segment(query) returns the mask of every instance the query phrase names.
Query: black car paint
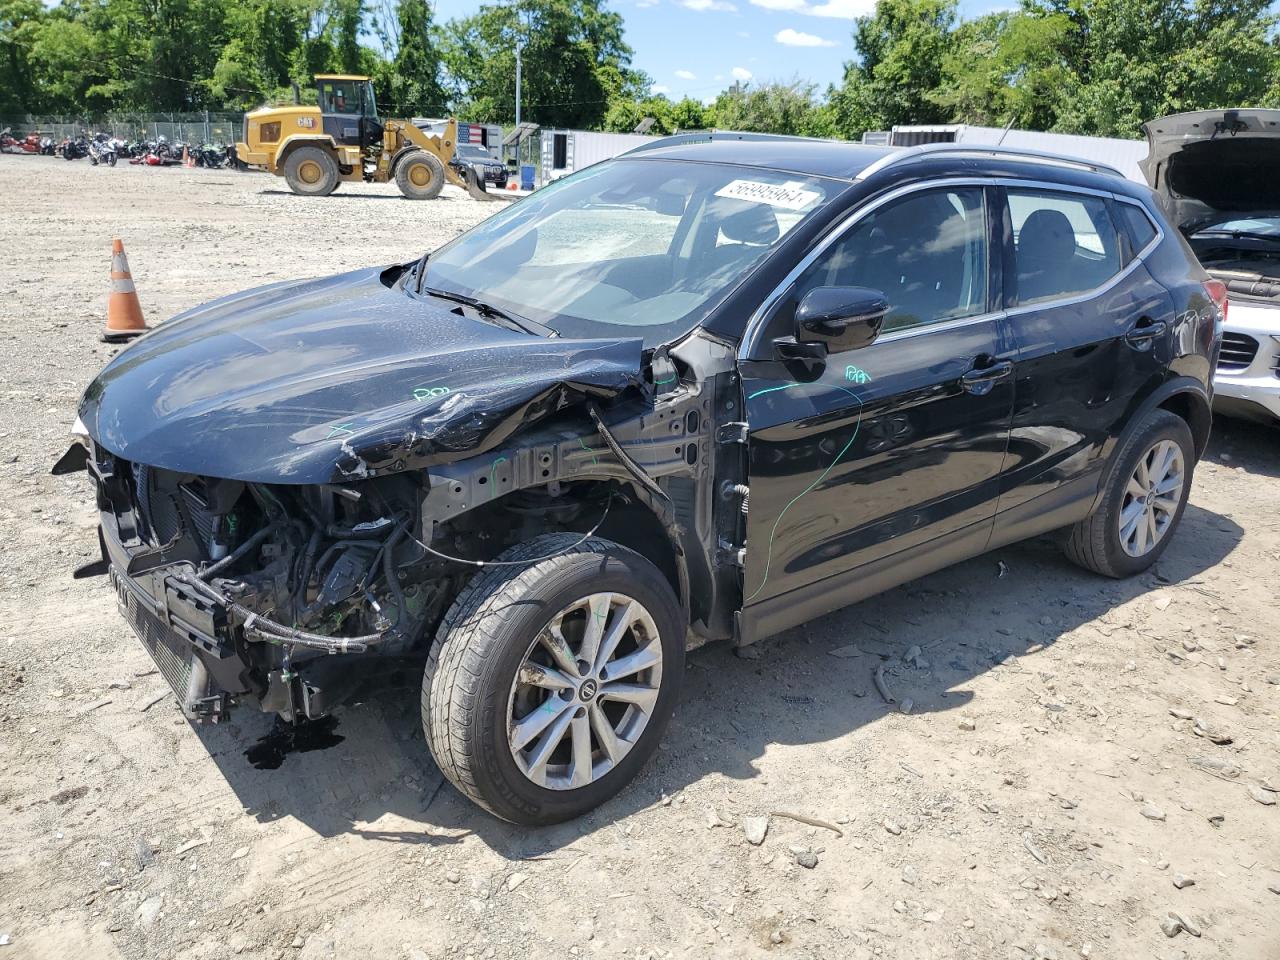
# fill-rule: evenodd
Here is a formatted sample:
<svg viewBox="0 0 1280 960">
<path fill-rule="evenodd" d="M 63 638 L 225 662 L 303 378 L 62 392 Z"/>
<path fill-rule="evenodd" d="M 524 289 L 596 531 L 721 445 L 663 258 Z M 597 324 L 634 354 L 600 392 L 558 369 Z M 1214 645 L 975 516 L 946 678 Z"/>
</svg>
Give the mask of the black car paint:
<svg viewBox="0 0 1280 960">
<path fill-rule="evenodd" d="M 86 395 L 82 416 L 94 442 L 121 455 L 183 470 L 276 483 L 328 483 L 373 471 L 426 470 L 430 491 L 423 500 L 423 532 L 514 490 L 578 479 L 626 483 L 670 538 L 672 567 L 695 634 L 747 643 L 987 549 L 1072 523 L 1093 509 L 1115 445 L 1138 414 L 1160 402 L 1184 411 L 1203 450 L 1217 317 L 1200 284 L 1204 274 L 1143 187 L 1106 174 L 1000 156 L 921 154 L 858 179 L 857 172 L 890 152 L 844 145 L 763 140 L 647 150 L 640 162 L 733 162 L 832 178 L 832 200 L 786 236 L 697 330 L 650 356 L 634 341 L 547 341 L 504 330 L 436 303 L 416 301 L 373 271 L 228 297 L 144 338 L 110 365 Z M 884 339 L 800 369 L 781 360 L 748 322 L 795 265 L 856 209 L 892 190 L 958 178 L 988 182 L 1025 181 L 1080 188 L 1141 204 L 1167 236 L 1104 297 L 1010 313 L 1002 257 L 992 257 L 991 316 L 958 328 Z M 600 441 L 589 421 L 551 417 L 591 395 L 603 402 L 609 430 L 667 496 L 656 503 Z M 269 379 L 256 390 L 245 379 L 241 398 L 209 394 L 239 363 L 258 364 Z M 421 419 L 432 388 L 444 386 L 459 409 L 428 431 Z M 964 375 L 995 362 L 1009 370 L 979 390 Z M 167 386 L 189 381 L 209 395 L 162 402 Z M 725 487 L 746 482 L 752 491 L 746 523 Z M 328 435 L 358 409 L 363 417 L 347 445 Z M 1143 317 L 1164 325 L 1157 337 L 1135 340 L 1129 336 Z M 530 383 L 495 387 L 513 369 Z"/>
<path fill-rule="evenodd" d="M 508 330 L 448 302 L 387 287 L 379 270 L 363 270 L 318 281 L 279 285 L 214 301 L 159 327 L 109 363 L 86 390 L 78 415 L 101 446 L 123 459 L 193 474 L 271 483 L 320 484 L 372 477 L 483 453 L 506 440 L 515 430 L 587 396 L 607 398 L 640 381 L 642 343 L 639 339 L 547 340 Z"/>
</svg>

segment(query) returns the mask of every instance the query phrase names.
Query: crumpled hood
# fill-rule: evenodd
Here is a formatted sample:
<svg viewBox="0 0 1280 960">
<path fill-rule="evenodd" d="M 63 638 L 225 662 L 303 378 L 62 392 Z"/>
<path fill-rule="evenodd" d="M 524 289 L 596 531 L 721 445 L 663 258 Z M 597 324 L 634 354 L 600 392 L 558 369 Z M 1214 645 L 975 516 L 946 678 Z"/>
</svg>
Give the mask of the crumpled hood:
<svg viewBox="0 0 1280 960">
<path fill-rule="evenodd" d="M 442 300 L 416 300 L 381 283 L 379 268 L 311 281 L 271 285 L 211 302 L 168 321 L 115 357 L 90 384 L 81 401 L 79 415 L 93 441 L 122 458 L 180 472 L 258 482 L 310 484 L 352 480 L 463 458 L 498 446 L 517 429 L 587 396 L 608 397 L 640 382 L 642 339 L 564 340 L 537 337 L 464 316 Z"/>
<path fill-rule="evenodd" d="M 1180 228 L 1193 228 L 1221 214 L 1257 214 L 1280 211 L 1280 178 L 1274 174 L 1280 167 L 1280 110 L 1243 108 L 1230 110 L 1206 110 L 1173 115 L 1142 125 L 1149 142 L 1148 157 L 1140 163 L 1146 180 L 1162 198 L 1172 218 Z"/>
</svg>

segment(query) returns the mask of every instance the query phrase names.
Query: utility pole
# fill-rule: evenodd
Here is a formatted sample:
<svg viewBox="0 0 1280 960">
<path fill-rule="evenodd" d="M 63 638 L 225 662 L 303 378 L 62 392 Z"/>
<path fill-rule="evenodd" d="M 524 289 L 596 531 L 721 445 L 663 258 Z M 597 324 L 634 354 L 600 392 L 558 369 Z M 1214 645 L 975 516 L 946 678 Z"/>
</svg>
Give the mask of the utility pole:
<svg viewBox="0 0 1280 960">
<path fill-rule="evenodd" d="M 518 130 L 521 122 L 521 95 L 522 73 L 521 46 L 520 39 L 517 39 L 515 50 L 516 69 L 515 78 L 515 123 Z"/>
</svg>

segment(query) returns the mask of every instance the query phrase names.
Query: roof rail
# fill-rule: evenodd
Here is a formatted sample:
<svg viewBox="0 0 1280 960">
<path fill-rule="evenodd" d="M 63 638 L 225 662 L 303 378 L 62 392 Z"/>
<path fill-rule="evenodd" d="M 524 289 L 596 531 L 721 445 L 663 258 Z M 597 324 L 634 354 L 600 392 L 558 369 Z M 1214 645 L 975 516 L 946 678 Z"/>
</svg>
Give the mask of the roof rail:
<svg viewBox="0 0 1280 960">
<path fill-rule="evenodd" d="M 654 138 L 653 142 L 639 145 L 621 155 L 631 155 L 667 147 L 701 143 L 732 141 L 802 141 L 816 139 L 790 135 L 747 132 L 719 131 L 705 131 Z"/>
<path fill-rule="evenodd" d="M 864 180 L 888 167 L 937 154 L 947 154 L 955 156 L 996 157 L 1054 166 L 1085 170 L 1126 179 L 1125 175 L 1117 169 L 1106 164 L 1037 150 L 993 145 L 964 144 L 948 142 L 923 144 L 903 148 L 876 161 L 860 171 L 854 179 Z"/>
</svg>

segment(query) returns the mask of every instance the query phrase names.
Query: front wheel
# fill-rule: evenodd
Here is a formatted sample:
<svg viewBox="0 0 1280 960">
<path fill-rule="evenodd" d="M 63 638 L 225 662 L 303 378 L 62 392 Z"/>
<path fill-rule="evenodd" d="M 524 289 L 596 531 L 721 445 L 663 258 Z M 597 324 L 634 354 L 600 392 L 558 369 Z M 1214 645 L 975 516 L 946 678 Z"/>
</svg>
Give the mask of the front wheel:
<svg viewBox="0 0 1280 960">
<path fill-rule="evenodd" d="M 620 791 L 652 756 L 674 709 L 683 670 L 685 633 L 681 608 L 669 583 L 654 565 L 627 548 L 596 537 L 580 543 L 574 534 L 548 534 L 506 551 L 498 560 L 511 565 L 493 566 L 477 575 L 454 601 L 434 639 L 423 682 L 422 713 L 425 737 L 442 772 L 465 795 L 497 816 L 515 823 L 534 825 L 561 822 L 591 810 Z"/>
<path fill-rule="evenodd" d="M 1064 549 L 1069 559 L 1085 568 L 1115 579 L 1134 575 L 1150 567 L 1166 549 L 1181 518 L 1189 496 L 1195 460 L 1194 440 L 1186 422 L 1169 411 L 1158 409 L 1148 414 L 1120 447 L 1100 505 L 1091 516 L 1072 527 Z"/>
<path fill-rule="evenodd" d="M 311 146 L 302 146 L 294 150 L 287 159 L 285 165 L 285 177 L 292 191 L 296 194 L 307 196 L 327 196 L 335 190 L 339 181 L 339 166 L 329 151 L 323 148 Z"/>
<path fill-rule="evenodd" d="M 435 155 L 422 150 L 414 150 L 402 158 L 396 168 L 395 179 L 402 194 L 408 199 L 435 199 L 443 188 L 445 177 L 443 165 Z"/>
</svg>

